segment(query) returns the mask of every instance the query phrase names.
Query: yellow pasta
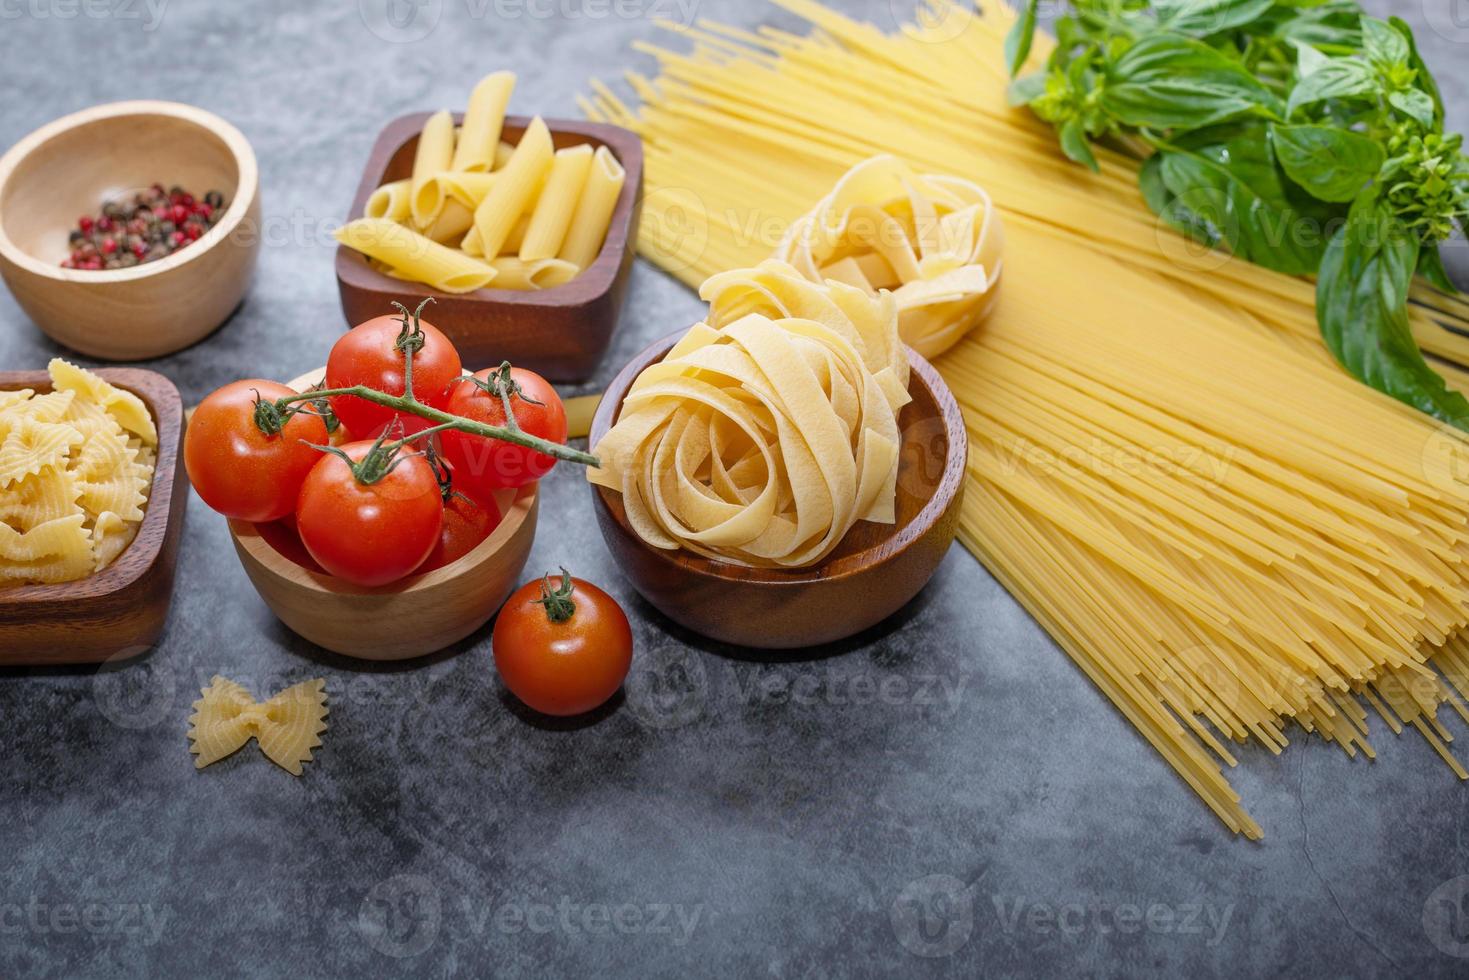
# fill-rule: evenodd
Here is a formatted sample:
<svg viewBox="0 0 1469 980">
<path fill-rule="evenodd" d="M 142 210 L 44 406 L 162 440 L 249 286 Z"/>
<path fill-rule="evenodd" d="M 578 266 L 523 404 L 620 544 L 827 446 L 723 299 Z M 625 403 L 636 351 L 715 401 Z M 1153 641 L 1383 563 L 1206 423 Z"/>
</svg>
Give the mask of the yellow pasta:
<svg viewBox="0 0 1469 980">
<path fill-rule="evenodd" d="M 410 218 L 411 179 L 406 178 L 382 185 L 375 189 L 370 196 L 364 208 L 364 216 L 371 218 L 382 218 L 398 222 L 405 222 Z"/>
<path fill-rule="evenodd" d="M 1220 768 L 1236 764 L 1227 743 L 1253 741 L 1278 754 L 1293 724 L 1370 758 L 1365 702 L 1395 729 L 1417 730 L 1463 779 L 1469 773 L 1449 755 L 1442 705 L 1465 717 L 1469 678 L 1469 442 L 1353 380 L 1335 365 L 1317 337 L 1311 285 L 1219 254 L 1191 251 L 1147 211 L 1136 190 L 1136 163 L 1104 150 L 1096 176 L 1064 160 L 1048 126 L 1007 105 L 1003 39 L 1015 15 L 1002 7 L 979 14 L 948 0 L 929 0 L 917 24 L 890 34 L 808 0 L 778 1 L 816 26 L 813 35 L 749 34 L 710 24 L 692 30 L 693 54 L 655 49 L 660 76 L 634 82 L 643 105 L 635 112 L 603 86 L 587 104 L 592 117 L 637 129 L 645 141 L 647 194 L 639 250 L 692 285 L 768 256 L 784 231 L 827 197 L 848 168 L 877 153 L 899 153 L 918 173 L 961 174 L 990 190 L 1005 226 L 1004 300 L 936 362 L 965 413 L 971 444 L 959 536 L 1228 828 L 1255 838 L 1262 834 Z M 839 282 L 903 288 L 888 256 L 872 252 L 822 257 L 821 274 Z M 1418 312 L 1413 331 L 1429 351 L 1463 352 L 1463 344 Z"/>
<path fill-rule="evenodd" d="M 402 276 L 450 293 L 465 293 L 487 286 L 496 276 L 495 270 L 483 262 L 440 244 L 422 235 L 387 220 L 363 218 L 349 223 L 333 233 L 339 242 L 389 266 Z"/>
<path fill-rule="evenodd" d="M 539 185 L 549 172 L 554 157 L 550 134 L 543 120 L 538 115 L 527 128 L 508 163 L 496 173 L 497 179 L 475 212 L 474 226 L 480 254 L 491 256 L 499 255 L 502 247 L 518 219 L 525 213 Z"/>
<path fill-rule="evenodd" d="M 580 270 L 575 266 L 563 260 L 552 258 L 527 261 L 515 256 L 506 255 L 491 260 L 490 264 L 497 272 L 494 288 L 522 290 L 539 290 L 552 288 L 568 282 L 575 277 Z"/>
<path fill-rule="evenodd" d="M 555 152 L 552 167 L 544 188 L 539 195 L 518 252 L 520 258 L 528 262 L 556 257 L 564 241 L 592 163 L 593 150 L 589 144 L 580 145 Z"/>
<path fill-rule="evenodd" d="M 605 239 L 611 217 L 626 178 L 626 170 L 606 146 L 601 146 L 595 152 L 590 170 L 572 216 L 571 223 L 557 256 L 583 269 L 595 260 Z"/>
<path fill-rule="evenodd" d="M 443 193 L 473 211 L 483 199 L 496 178 L 493 173 L 454 172 L 439 173 L 435 179 L 442 189 Z"/>
<path fill-rule="evenodd" d="M 317 679 L 294 685 L 261 704 L 256 703 L 247 690 L 237 683 L 216 675 L 193 704 L 194 712 L 189 718 L 190 752 L 195 755 L 196 769 L 201 769 L 236 752 L 253 737 L 270 760 L 296 776 L 303 775 L 303 763 L 312 761 L 312 750 L 322 744 L 320 736 L 327 728 L 327 698 L 324 679 Z"/>
<path fill-rule="evenodd" d="M 433 179 L 436 174 L 450 168 L 454 147 L 454 127 L 450 112 L 441 110 L 430 117 L 425 124 L 416 147 L 410 187 L 410 213 L 415 224 L 420 228 L 427 228 L 437 216 L 437 209 L 442 206 L 443 196 Z"/>
<path fill-rule="evenodd" d="M 857 165 L 840 178 L 830 193 L 789 228 L 774 256 L 790 263 L 813 282 L 836 279 L 872 292 L 880 288 L 892 288 L 899 307 L 899 334 L 906 343 L 928 359 L 938 356 L 980 323 L 993 304 L 1003 264 L 1003 230 L 987 192 L 969 180 L 945 175 L 919 175 L 892 155 L 878 155 Z"/>
<path fill-rule="evenodd" d="M 500 71 L 486 76 L 472 90 L 459 137 L 453 153 L 451 170 L 459 171 L 488 171 L 493 169 L 507 106 L 517 79 L 512 72 Z"/>
<path fill-rule="evenodd" d="M 645 542 L 662 549 L 683 548 L 705 556 L 743 565 L 797 568 L 812 565 L 831 553 L 856 521 L 893 522 L 899 439 L 896 414 L 907 401 L 907 359 L 897 338 L 897 309 L 889 294 L 871 295 L 841 284 L 818 285 L 804 280 L 788 265 L 773 261 L 711 278 L 703 294 L 711 303 L 709 322 L 695 325 L 660 362 L 645 369 L 629 388 L 617 422 L 595 448 L 603 466 L 588 471 L 589 481 L 621 492 L 630 524 Z"/>
<path fill-rule="evenodd" d="M 460 241 L 465 233 L 473 225 L 473 211 L 455 199 L 450 199 L 443 202 L 434 222 L 422 233 L 428 238 L 441 244 L 447 244 Z"/>
</svg>

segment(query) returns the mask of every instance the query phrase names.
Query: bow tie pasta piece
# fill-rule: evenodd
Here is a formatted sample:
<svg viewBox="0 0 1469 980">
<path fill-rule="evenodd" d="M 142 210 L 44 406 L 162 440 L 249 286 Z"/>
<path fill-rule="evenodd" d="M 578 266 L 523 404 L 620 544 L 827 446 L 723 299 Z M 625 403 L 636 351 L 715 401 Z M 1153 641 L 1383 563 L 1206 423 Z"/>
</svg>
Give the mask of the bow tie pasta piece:
<svg viewBox="0 0 1469 980">
<path fill-rule="evenodd" d="M 806 568 L 828 556 L 857 521 L 893 522 L 899 440 L 897 413 L 907 401 L 908 361 L 897 336 L 897 308 L 888 295 L 871 295 L 840 283 L 814 284 L 778 261 L 710 278 L 701 293 L 711 303 L 709 322 L 696 324 L 660 361 L 644 370 L 629 389 L 617 422 L 595 448 L 603 467 L 588 472 L 590 481 L 622 493 L 629 524 L 646 543 L 662 549 L 683 548 L 709 558 L 758 567 Z"/>
<path fill-rule="evenodd" d="M 773 255 L 812 282 L 836 281 L 870 294 L 891 289 L 898 307 L 898 329 L 902 340 L 926 357 L 936 357 L 982 321 L 993 305 L 1003 265 L 1003 227 L 988 194 L 976 184 L 958 177 L 917 174 L 895 156 L 881 155 L 854 166 L 811 211 L 794 222 Z"/>
<path fill-rule="evenodd" d="M 263 704 L 256 703 L 248 691 L 236 682 L 215 675 L 209 687 L 201 689 L 201 698 L 194 702 L 188 734 L 197 770 L 235 753 L 253 737 L 270 760 L 298 777 L 303 773 L 302 763 L 312 760 L 312 750 L 322 744 L 319 735 L 328 728 L 325 719 L 328 713 L 324 679 L 316 679 L 291 686 Z"/>
<path fill-rule="evenodd" d="M 143 402 L 131 393 L 118 389 L 91 373 L 55 358 L 49 367 L 55 390 L 41 396 L 30 390 L 0 393 L 0 584 L 55 583 L 83 578 L 110 565 L 133 540 L 143 519 L 156 458 L 157 430 Z"/>
</svg>

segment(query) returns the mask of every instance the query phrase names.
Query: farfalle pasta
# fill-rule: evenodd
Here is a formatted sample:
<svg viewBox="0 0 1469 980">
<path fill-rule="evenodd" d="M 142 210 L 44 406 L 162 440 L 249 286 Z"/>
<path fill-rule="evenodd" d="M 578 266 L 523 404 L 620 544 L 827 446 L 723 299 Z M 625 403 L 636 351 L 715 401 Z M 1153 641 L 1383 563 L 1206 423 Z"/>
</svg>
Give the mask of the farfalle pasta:
<svg viewBox="0 0 1469 980">
<path fill-rule="evenodd" d="M 303 763 L 311 761 L 313 749 L 321 745 L 320 734 L 326 730 L 328 710 L 324 679 L 316 679 L 293 685 L 263 703 L 258 703 L 241 684 L 216 675 L 193 704 L 194 712 L 189 718 L 190 727 L 187 733 L 196 768 L 201 769 L 234 753 L 254 738 L 269 759 L 297 777 L 303 774 Z"/>
<path fill-rule="evenodd" d="M 54 390 L 41 396 L 30 390 L 0 392 L 0 585 L 70 582 L 105 568 L 127 548 L 143 518 L 156 457 L 157 431 L 149 411 L 140 398 L 57 358 L 48 365 Z"/>
<path fill-rule="evenodd" d="M 596 446 L 602 467 L 588 471 L 590 481 L 621 492 L 630 524 L 644 541 L 663 550 L 683 548 L 708 557 L 749 566 L 799 568 L 815 564 L 831 553 L 857 520 L 893 523 L 899 447 L 898 412 L 907 401 L 908 362 L 897 336 L 897 307 L 890 293 L 874 295 L 841 283 L 813 284 L 783 263 L 769 261 L 758 267 L 711 277 L 700 294 L 711 303 L 709 321 L 696 324 L 660 362 L 645 369 L 629 389 L 616 424 Z"/>
<path fill-rule="evenodd" d="M 903 341 L 928 358 L 947 350 L 985 317 L 992 306 L 1003 265 L 1003 227 L 987 192 L 971 181 L 953 176 L 917 174 L 897 157 L 884 155 L 871 158 L 848 171 L 816 206 L 792 225 L 774 254 L 812 282 L 839 281 L 871 293 L 891 289 L 898 307 L 898 331 Z"/>
</svg>

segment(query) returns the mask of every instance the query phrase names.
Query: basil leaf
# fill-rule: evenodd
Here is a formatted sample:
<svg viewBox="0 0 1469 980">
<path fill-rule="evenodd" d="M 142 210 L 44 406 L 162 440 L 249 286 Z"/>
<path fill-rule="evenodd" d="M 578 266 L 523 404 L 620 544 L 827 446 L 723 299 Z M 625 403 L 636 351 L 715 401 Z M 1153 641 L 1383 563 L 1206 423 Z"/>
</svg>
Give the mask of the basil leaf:
<svg viewBox="0 0 1469 980">
<path fill-rule="evenodd" d="M 1211 248 L 1221 247 L 1222 240 L 1215 229 L 1188 208 L 1167 188 L 1162 176 L 1162 163 L 1168 152 L 1163 150 L 1145 161 L 1139 172 L 1140 189 L 1149 208 L 1168 225 L 1182 234 Z"/>
<path fill-rule="evenodd" d="M 1099 166 L 1089 146 L 1084 125 L 1080 117 L 1073 117 L 1062 125 L 1059 135 L 1061 148 L 1068 158 L 1086 166 L 1094 172 L 1099 172 Z"/>
<path fill-rule="evenodd" d="M 1037 25 L 1038 0 L 1026 0 L 1024 8 L 1004 40 L 1004 52 L 1009 73 L 1013 77 L 1017 75 L 1030 54 Z"/>
<path fill-rule="evenodd" d="M 1387 68 L 1407 64 L 1410 56 L 1409 45 L 1400 33 L 1386 21 L 1364 15 L 1361 20 L 1364 52 L 1369 60 L 1376 66 Z"/>
<path fill-rule="evenodd" d="M 1308 76 L 1327 64 L 1331 60 L 1310 44 L 1304 42 L 1300 42 L 1295 45 L 1297 52 L 1297 72 L 1300 79 Z"/>
<path fill-rule="evenodd" d="M 1287 118 L 1293 116 L 1298 108 L 1329 99 L 1368 95 L 1376 92 L 1377 84 L 1370 67 L 1366 62 L 1355 58 L 1336 58 L 1314 68 L 1311 73 L 1300 78 L 1290 93 L 1286 111 Z"/>
<path fill-rule="evenodd" d="M 1349 0 L 1331 0 L 1308 9 L 1294 10 L 1279 4 L 1250 29 L 1264 36 L 1321 46 L 1330 46 L 1352 51 L 1360 50 L 1361 45 L 1360 8 Z"/>
<path fill-rule="evenodd" d="M 1388 97 L 1389 103 L 1400 112 L 1416 121 L 1426 128 L 1431 129 L 1436 125 L 1436 107 L 1431 97 L 1426 93 L 1417 89 L 1409 89 L 1390 93 Z"/>
<path fill-rule="evenodd" d="M 1130 47 L 1110 67 L 1101 98 L 1102 108 L 1125 125 L 1162 129 L 1201 128 L 1247 114 L 1277 115 L 1280 108 L 1278 98 L 1237 62 L 1201 42 L 1177 36 L 1162 34 L 1146 37 Z"/>
<path fill-rule="evenodd" d="M 1181 33 L 1197 36 L 1206 36 L 1236 28 L 1253 22 L 1273 6 L 1275 0 L 1154 0 L 1152 6 L 1162 27 Z"/>
<path fill-rule="evenodd" d="M 1043 71 L 1038 71 L 1012 80 L 1007 87 L 1007 100 L 1009 105 L 1014 106 L 1026 105 L 1044 93 L 1047 85 L 1047 74 Z"/>
<path fill-rule="evenodd" d="M 1406 304 L 1409 286 L 1419 255 L 1419 239 L 1379 201 L 1375 190 L 1368 190 L 1354 204 L 1348 221 L 1333 237 L 1322 262 L 1317 284 L 1317 317 L 1324 341 L 1342 366 L 1366 384 L 1462 430 L 1469 430 L 1469 400 L 1453 390 L 1429 367 L 1412 336 Z"/>
<path fill-rule="evenodd" d="M 1426 246 L 1422 248 L 1418 263 L 1418 273 L 1440 290 L 1457 296 L 1459 290 L 1449 275 L 1437 246 Z"/>
<path fill-rule="evenodd" d="M 1307 198 L 1295 201 L 1280 177 L 1264 126 L 1241 126 L 1220 134 L 1201 134 L 1196 145 L 1186 145 L 1164 157 L 1160 168 L 1165 185 L 1189 211 L 1197 215 L 1233 254 L 1263 266 L 1292 275 L 1314 274 L 1325 248 L 1324 227 L 1338 212 Z"/>
<path fill-rule="evenodd" d="M 1435 109 L 1433 129 L 1441 129 L 1444 117 L 1444 108 L 1440 89 L 1417 48 L 1415 39 L 1410 26 L 1399 17 L 1391 17 L 1388 22 L 1405 38 L 1410 53 L 1409 64 L 1416 71 L 1418 87 L 1428 94 L 1433 101 Z"/>
<path fill-rule="evenodd" d="M 1379 173 L 1386 159 L 1384 149 L 1374 140 L 1360 134 L 1327 126 L 1307 125 L 1294 126 L 1276 125 L 1270 128 L 1276 158 L 1291 180 L 1318 199 L 1330 202 L 1346 202 L 1354 200 L 1365 186 Z"/>
</svg>

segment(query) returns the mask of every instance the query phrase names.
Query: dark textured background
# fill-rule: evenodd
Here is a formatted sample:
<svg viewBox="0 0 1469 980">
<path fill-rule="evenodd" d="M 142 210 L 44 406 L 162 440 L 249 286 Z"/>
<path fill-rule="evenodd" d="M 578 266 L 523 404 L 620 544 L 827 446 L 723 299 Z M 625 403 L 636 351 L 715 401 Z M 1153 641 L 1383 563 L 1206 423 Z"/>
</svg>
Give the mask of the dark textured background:
<svg viewBox="0 0 1469 980">
<path fill-rule="evenodd" d="M 434 661 L 383 670 L 319 652 L 285 631 L 254 595 L 232 552 L 223 521 L 192 499 L 167 638 L 146 660 L 119 670 L 0 673 L 0 975 L 669 975 L 1026 974 L 1465 975 L 1469 916 L 1448 914 L 1469 888 L 1468 793 L 1420 740 L 1377 729 L 1375 765 L 1303 736 L 1280 759 L 1249 747 L 1232 779 L 1268 835 L 1260 845 L 1233 838 L 972 557 L 956 546 L 932 586 L 897 620 L 839 649 L 764 661 L 684 635 L 639 601 L 608 562 L 579 473 L 563 469 L 548 481 L 532 569 L 568 564 L 623 599 L 634 618 L 639 652 L 626 695 L 586 725 L 559 731 L 522 717 L 498 686 L 484 633 Z M 571 115 L 588 79 L 642 64 L 628 44 L 655 36 L 654 13 L 686 21 L 693 0 L 442 0 L 443 18 L 425 41 L 389 44 L 368 29 L 356 3 L 215 3 L 169 0 L 156 22 L 141 0 L 0 0 L 0 148 L 64 112 L 119 98 L 160 97 L 200 104 L 239 125 L 260 157 L 268 243 L 248 302 L 225 328 L 198 346 L 156 363 L 192 400 L 239 376 L 289 377 L 320 362 L 342 328 L 326 233 L 343 215 L 379 126 L 404 111 L 461 105 L 472 82 L 494 67 L 520 71 L 515 111 Z M 264 695 L 318 674 L 329 684 L 332 729 L 303 779 L 292 779 L 252 749 L 196 774 L 184 735 L 191 700 L 217 671 Z M 1441 80 L 1456 129 L 1469 125 L 1469 1 L 1374 0 L 1409 19 Z M 600 383 L 647 341 L 694 320 L 701 306 L 684 287 L 640 263 L 619 338 L 597 379 Z M 57 352 L 0 292 L 0 367 L 37 368 Z M 698 14 L 750 26 L 795 21 L 762 3 L 701 0 Z M 889 2 L 842 3 L 891 29 Z"/>
</svg>

